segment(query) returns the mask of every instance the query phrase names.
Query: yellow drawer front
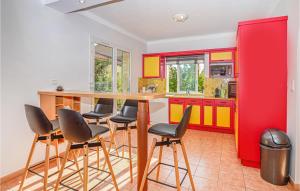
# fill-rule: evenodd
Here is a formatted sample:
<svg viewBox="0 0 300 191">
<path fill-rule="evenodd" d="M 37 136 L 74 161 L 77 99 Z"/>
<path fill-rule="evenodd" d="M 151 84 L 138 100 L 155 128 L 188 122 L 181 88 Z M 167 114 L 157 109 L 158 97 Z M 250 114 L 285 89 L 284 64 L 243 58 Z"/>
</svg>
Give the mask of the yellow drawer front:
<svg viewBox="0 0 300 191">
<path fill-rule="evenodd" d="M 200 125 L 200 119 L 201 109 L 199 105 L 193 105 L 192 108 L 192 110 L 190 118 L 189 124 L 193 124 Z"/>
<path fill-rule="evenodd" d="M 159 56 L 155 56 L 157 57 L 144 57 L 144 77 L 159 77 L 160 67 L 160 61 Z"/>
<path fill-rule="evenodd" d="M 213 106 L 204 106 L 204 125 L 211 126 L 213 125 Z"/>
<path fill-rule="evenodd" d="M 212 61 L 225 60 L 232 60 L 232 52 L 230 51 L 226 51 L 228 52 L 217 52 L 211 53 L 211 59 Z"/>
<path fill-rule="evenodd" d="M 177 123 L 180 122 L 183 115 L 183 105 L 181 104 L 170 104 L 170 121 L 173 122 Z"/>
<path fill-rule="evenodd" d="M 230 128 L 230 107 L 217 107 L 217 126 L 219 127 L 223 127 Z"/>
</svg>

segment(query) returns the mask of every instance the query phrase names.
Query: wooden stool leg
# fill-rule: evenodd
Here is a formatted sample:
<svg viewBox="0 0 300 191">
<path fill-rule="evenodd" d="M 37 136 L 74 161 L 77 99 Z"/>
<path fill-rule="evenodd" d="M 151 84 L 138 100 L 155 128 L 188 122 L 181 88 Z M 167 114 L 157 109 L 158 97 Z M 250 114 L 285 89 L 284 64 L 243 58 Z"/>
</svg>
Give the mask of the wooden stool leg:
<svg viewBox="0 0 300 191">
<path fill-rule="evenodd" d="M 56 183 L 55 187 L 55 191 L 57 191 L 60 184 L 60 183 L 62 176 L 65 166 L 65 165 L 67 161 L 71 146 L 72 143 L 70 142 L 68 142 L 68 144 L 66 148 L 65 154 L 61 167 Z"/>
<path fill-rule="evenodd" d="M 58 144 L 58 140 L 57 138 L 54 142 L 55 142 L 54 145 L 55 143 L 55 148 L 56 158 L 57 168 L 59 171 L 60 167 L 60 160 L 59 155 Z"/>
<path fill-rule="evenodd" d="M 43 187 L 44 191 L 47 191 L 48 179 L 49 164 L 49 160 L 50 148 L 51 140 L 50 136 L 47 136 L 46 143 L 46 148 L 45 159 L 44 174 L 44 185 Z"/>
<path fill-rule="evenodd" d="M 77 159 L 77 155 L 74 150 L 72 152 L 76 167 L 78 171 L 81 182 L 83 183 L 83 179 L 82 174 L 81 174 L 79 165 Z"/>
<path fill-rule="evenodd" d="M 183 141 L 181 138 L 180 142 L 181 140 L 181 146 L 185 162 L 187 168 L 190 181 L 192 188 L 193 191 L 195 191 L 195 188 L 193 179 L 190 167 L 187 156 L 185 146 Z"/>
<path fill-rule="evenodd" d="M 84 180 L 83 191 L 88 191 L 88 150 L 89 152 L 88 146 L 86 143 L 83 148 L 84 152 L 84 158 L 83 156 L 84 160 L 83 159 L 84 166 L 83 164 L 84 168 L 83 166 L 84 170 Z"/>
<path fill-rule="evenodd" d="M 128 140 L 129 154 L 129 165 L 130 175 L 130 179 L 131 183 L 133 183 L 133 179 L 132 164 L 132 160 L 131 145 L 131 130 L 129 127 L 127 132 L 128 134 Z"/>
<path fill-rule="evenodd" d="M 102 138 L 99 138 L 99 140 L 101 143 L 102 148 L 104 153 L 104 155 L 106 162 L 108 165 L 109 170 L 111 174 L 113 183 L 115 187 L 116 191 L 120 191 L 119 190 L 115 177 L 113 170 L 113 169 L 110 162 L 109 153 L 107 152 L 105 143 Z"/>
<path fill-rule="evenodd" d="M 161 163 L 162 158 L 163 146 L 160 146 L 159 154 L 158 163 Z M 158 181 L 160 173 L 160 165 L 158 165 L 157 170 L 156 177 L 156 181 Z M 164 141 L 164 139 L 162 136 L 161 141 Z"/>
<path fill-rule="evenodd" d="M 177 190 L 180 191 L 181 191 L 180 179 L 179 175 L 178 160 L 177 152 L 176 143 L 174 142 L 172 143 L 173 151 L 174 160 L 175 170 L 176 182 Z"/>
<path fill-rule="evenodd" d="M 141 185 L 139 189 L 139 191 L 143 191 L 143 190 L 146 180 L 148 173 L 149 168 L 153 154 L 156 144 L 157 140 L 158 139 L 154 138 L 152 144 L 151 149 L 150 147 L 150 152 L 148 157 L 145 169 L 141 183 Z"/>
<path fill-rule="evenodd" d="M 125 147 L 126 141 L 125 143 L 126 137 L 126 132 L 127 131 L 123 130 L 123 139 L 122 152 L 122 157 L 124 157 Z"/>
<path fill-rule="evenodd" d="M 22 191 L 24 183 L 28 173 L 28 169 L 32 158 L 32 156 L 34 152 L 35 146 L 39 136 L 37 135 L 39 134 L 35 134 L 35 136 L 33 140 L 29 155 L 25 166 L 24 173 L 19 189 L 19 191 Z"/>
<path fill-rule="evenodd" d="M 97 157 L 97 168 L 100 169 L 100 162 L 99 149 L 101 148 L 97 147 L 96 146 L 97 151 L 96 149 Z"/>
</svg>

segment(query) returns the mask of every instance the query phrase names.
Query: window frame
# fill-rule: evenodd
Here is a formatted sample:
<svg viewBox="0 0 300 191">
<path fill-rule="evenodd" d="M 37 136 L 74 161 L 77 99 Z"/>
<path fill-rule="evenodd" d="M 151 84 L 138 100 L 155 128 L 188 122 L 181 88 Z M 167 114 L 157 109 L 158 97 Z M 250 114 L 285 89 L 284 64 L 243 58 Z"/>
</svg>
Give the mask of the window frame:
<svg viewBox="0 0 300 191">
<path fill-rule="evenodd" d="M 117 66 L 118 62 L 117 58 L 118 54 L 117 55 L 118 50 L 128 52 L 129 54 L 129 75 L 128 79 L 129 83 L 129 92 L 131 92 L 131 88 L 132 60 L 132 52 L 130 49 L 111 43 L 107 42 L 96 37 L 91 36 L 90 39 L 90 66 L 89 70 L 90 76 L 89 88 L 91 91 L 95 91 L 95 44 L 99 44 L 110 47 L 113 49 L 112 54 L 112 93 L 116 93 L 117 91 Z"/>
<path fill-rule="evenodd" d="M 180 69 L 179 65 L 182 65 L 178 62 L 180 61 L 176 61 L 176 64 L 168 64 L 167 61 L 168 60 L 165 60 L 166 70 L 165 69 L 166 83 L 166 93 L 171 94 L 184 94 L 188 92 L 180 90 Z M 168 65 L 173 65 L 177 65 L 177 91 L 175 92 L 169 92 L 169 69 Z M 195 90 L 191 91 L 190 89 L 190 94 L 203 94 L 203 92 L 197 92 L 199 91 L 198 87 L 199 69 L 200 69 L 199 64 L 194 64 L 196 65 L 195 83 Z M 204 67 L 203 69 L 205 73 L 205 70 L 206 65 L 205 62 L 205 57 L 203 59 L 203 63 Z M 205 54 L 203 55 L 205 56 Z"/>
</svg>

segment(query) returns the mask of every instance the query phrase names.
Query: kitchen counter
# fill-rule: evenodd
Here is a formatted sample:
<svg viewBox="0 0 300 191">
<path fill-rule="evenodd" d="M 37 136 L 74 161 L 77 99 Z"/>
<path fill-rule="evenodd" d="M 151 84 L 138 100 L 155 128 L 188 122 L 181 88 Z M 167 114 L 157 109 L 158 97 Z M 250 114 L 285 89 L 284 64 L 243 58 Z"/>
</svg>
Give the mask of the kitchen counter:
<svg viewBox="0 0 300 191">
<path fill-rule="evenodd" d="M 205 96 L 202 94 L 166 94 L 165 97 L 168 98 L 193 98 L 208 99 L 214 99 L 229 100 L 235 100 L 235 98 L 230 98 L 222 97 L 218 98 L 214 97 L 209 97 Z"/>
</svg>

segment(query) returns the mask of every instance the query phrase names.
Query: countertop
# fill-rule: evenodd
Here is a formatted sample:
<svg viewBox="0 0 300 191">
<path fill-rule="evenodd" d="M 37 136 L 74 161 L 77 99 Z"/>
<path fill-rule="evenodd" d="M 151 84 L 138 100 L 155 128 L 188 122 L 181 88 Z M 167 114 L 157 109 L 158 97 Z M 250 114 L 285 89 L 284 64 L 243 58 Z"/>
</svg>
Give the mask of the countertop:
<svg viewBox="0 0 300 191">
<path fill-rule="evenodd" d="M 170 98 L 192 98 L 207 99 L 211 99 L 226 100 L 235 100 L 235 98 L 230 98 L 222 97 L 218 98 L 214 97 L 209 97 L 205 96 L 202 94 L 166 94 L 165 97 Z"/>
</svg>

